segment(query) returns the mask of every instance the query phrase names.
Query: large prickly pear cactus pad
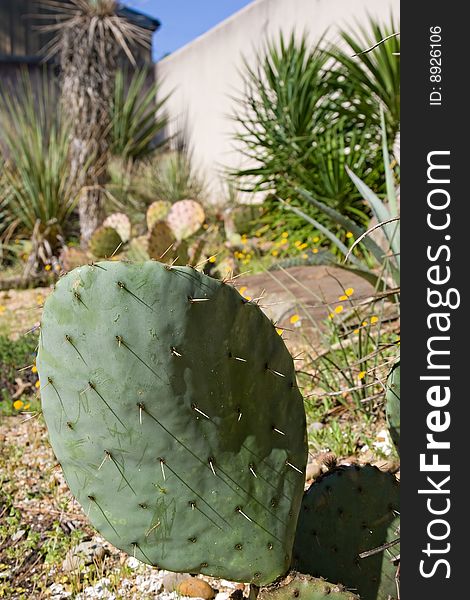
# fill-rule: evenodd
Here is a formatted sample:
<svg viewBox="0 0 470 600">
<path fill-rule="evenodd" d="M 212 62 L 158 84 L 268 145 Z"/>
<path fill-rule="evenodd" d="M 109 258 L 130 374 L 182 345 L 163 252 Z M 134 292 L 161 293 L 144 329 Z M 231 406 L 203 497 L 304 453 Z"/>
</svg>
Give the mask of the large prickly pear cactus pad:
<svg viewBox="0 0 470 600">
<path fill-rule="evenodd" d="M 307 450 L 303 402 L 296 383 L 292 359 L 274 326 L 255 303 L 246 300 L 232 287 L 187 267 L 167 266 L 151 261 L 141 264 L 103 262 L 75 269 L 60 280 L 44 308 L 37 364 L 40 377 L 43 410 L 53 448 L 72 491 L 99 532 L 114 545 L 147 563 L 170 570 L 199 573 L 259 584 L 268 583 L 287 571 L 302 497 Z"/>
</svg>

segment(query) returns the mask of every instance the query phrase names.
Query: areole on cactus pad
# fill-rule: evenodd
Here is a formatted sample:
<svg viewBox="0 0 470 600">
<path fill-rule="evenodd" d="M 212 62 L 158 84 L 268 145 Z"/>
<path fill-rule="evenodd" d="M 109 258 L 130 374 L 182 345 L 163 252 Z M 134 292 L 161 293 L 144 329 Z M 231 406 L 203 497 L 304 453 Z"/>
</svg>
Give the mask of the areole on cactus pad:
<svg viewBox="0 0 470 600">
<path fill-rule="evenodd" d="M 303 490 L 307 450 L 304 406 L 296 382 L 293 361 L 275 327 L 254 302 L 247 302 L 232 286 L 206 276 L 189 267 L 166 266 L 154 261 L 137 264 L 110 261 L 77 268 L 61 279 L 44 307 L 37 364 L 40 377 L 43 409 L 52 446 L 71 489 L 96 528 L 110 542 L 144 562 L 170 570 L 211 575 L 244 582 L 269 583 L 288 570 Z"/>
</svg>

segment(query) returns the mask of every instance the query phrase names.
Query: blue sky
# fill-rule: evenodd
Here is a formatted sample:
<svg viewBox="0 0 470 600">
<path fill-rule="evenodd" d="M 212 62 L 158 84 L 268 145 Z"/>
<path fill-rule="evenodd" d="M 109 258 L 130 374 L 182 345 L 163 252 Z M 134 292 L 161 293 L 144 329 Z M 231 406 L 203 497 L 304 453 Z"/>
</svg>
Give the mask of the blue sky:
<svg viewBox="0 0 470 600">
<path fill-rule="evenodd" d="M 161 21 L 162 27 L 157 33 L 154 40 L 154 58 L 158 59 L 168 53 L 173 52 L 203 33 L 251 2 L 251 0 L 123 0 L 123 3 L 157 18 Z"/>
</svg>

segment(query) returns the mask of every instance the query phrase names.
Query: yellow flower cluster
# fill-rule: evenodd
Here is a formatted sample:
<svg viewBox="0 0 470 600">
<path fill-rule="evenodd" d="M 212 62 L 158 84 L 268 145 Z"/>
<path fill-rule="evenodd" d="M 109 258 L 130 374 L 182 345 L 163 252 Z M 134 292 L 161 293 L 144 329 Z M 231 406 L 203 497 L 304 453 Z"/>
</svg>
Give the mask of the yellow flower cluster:
<svg viewBox="0 0 470 600">
<path fill-rule="evenodd" d="M 343 295 L 339 296 L 338 300 L 342 302 L 342 301 L 346 301 L 350 299 L 350 298 L 354 293 L 354 288 L 350 287 L 345 290 Z M 330 320 L 334 318 L 335 314 L 339 314 L 344 311 L 344 307 L 341 303 L 335 307 L 333 312 L 328 315 L 328 319 L 330 319 Z"/>
<path fill-rule="evenodd" d="M 237 251 L 234 254 L 235 258 L 236 258 L 241 261 L 242 265 L 246 265 L 250 263 L 253 257 L 253 253 L 251 252 Z"/>
<path fill-rule="evenodd" d="M 374 325 L 379 322 L 379 318 L 375 315 L 371 317 L 369 321 L 367 320 L 365 320 L 362 322 L 360 327 L 355 329 L 353 332 L 354 334 L 358 334 L 361 328 L 367 327 L 370 323 L 370 325 Z"/>
</svg>

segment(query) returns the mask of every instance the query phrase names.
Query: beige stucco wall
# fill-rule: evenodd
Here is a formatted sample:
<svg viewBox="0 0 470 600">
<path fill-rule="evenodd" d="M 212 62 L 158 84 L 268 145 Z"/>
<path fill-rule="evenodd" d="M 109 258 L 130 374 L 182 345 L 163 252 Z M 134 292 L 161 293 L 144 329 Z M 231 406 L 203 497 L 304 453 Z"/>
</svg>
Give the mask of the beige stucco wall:
<svg viewBox="0 0 470 600">
<path fill-rule="evenodd" d="M 258 51 L 267 40 L 277 36 L 281 30 L 289 35 L 294 29 L 299 35 L 306 31 L 314 42 L 328 29 L 327 39 L 336 40 L 338 27 L 351 26 L 356 19 L 365 24 L 368 14 L 387 21 L 392 13 L 397 21 L 399 14 L 399 0 L 254 0 L 251 4 L 189 44 L 157 63 L 157 75 L 162 82 L 161 93 L 173 92 L 167 104 L 167 110 L 172 120 L 170 132 L 184 131 L 196 165 L 204 174 L 209 185 L 211 199 L 216 202 L 224 195 L 222 171 L 226 167 L 239 167 L 243 162 L 243 155 L 233 147 L 232 135 L 236 125 L 229 117 L 234 111 L 234 96 L 240 96 L 243 88 L 239 70 L 243 65 L 242 57 L 252 61 Z"/>
</svg>

